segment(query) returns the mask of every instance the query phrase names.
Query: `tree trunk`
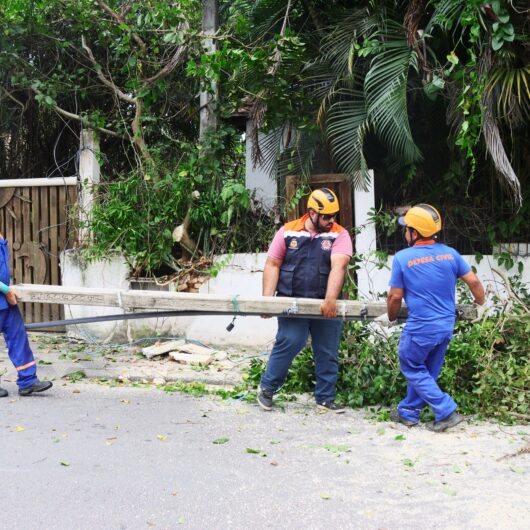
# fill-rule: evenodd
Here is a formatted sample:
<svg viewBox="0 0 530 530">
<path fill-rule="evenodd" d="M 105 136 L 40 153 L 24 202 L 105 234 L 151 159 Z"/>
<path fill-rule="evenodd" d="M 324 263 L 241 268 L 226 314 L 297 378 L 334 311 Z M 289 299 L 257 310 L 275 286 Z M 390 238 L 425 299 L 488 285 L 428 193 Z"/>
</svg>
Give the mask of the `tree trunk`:
<svg viewBox="0 0 530 530">
<path fill-rule="evenodd" d="M 216 106 L 218 97 L 218 88 L 215 81 L 211 81 L 208 89 L 200 92 L 200 121 L 199 142 L 203 141 L 207 132 L 212 129 L 215 130 L 217 126 Z M 203 45 L 205 53 L 210 54 L 215 53 L 216 49 L 215 39 L 213 38 L 217 31 L 219 22 L 218 7 L 218 0 L 202 0 L 202 17 Z"/>
</svg>

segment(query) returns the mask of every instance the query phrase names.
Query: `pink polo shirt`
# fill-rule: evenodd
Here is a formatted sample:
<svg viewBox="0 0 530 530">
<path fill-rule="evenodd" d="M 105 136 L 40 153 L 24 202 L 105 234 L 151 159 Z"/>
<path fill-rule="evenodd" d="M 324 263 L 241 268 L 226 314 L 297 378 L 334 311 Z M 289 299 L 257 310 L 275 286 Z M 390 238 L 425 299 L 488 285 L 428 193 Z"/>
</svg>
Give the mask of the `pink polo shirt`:
<svg viewBox="0 0 530 530">
<path fill-rule="evenodd" d="M 267 256 L 271 258 L 283 261 L 286 254 L 286 247 L 284 235 L 284 225 L 277 232 L 267 252 Z M 331 255 L 338 254 L 343 254 L 351 257 L 353 254 L 353 247 L 351 238 L 347 230 L 342 230 L 338 235 L 333 244 L 331 251 Z M 315 232 L 309 232 L 310 237 L 313 238 L 318 234 Z"/>
</svg>

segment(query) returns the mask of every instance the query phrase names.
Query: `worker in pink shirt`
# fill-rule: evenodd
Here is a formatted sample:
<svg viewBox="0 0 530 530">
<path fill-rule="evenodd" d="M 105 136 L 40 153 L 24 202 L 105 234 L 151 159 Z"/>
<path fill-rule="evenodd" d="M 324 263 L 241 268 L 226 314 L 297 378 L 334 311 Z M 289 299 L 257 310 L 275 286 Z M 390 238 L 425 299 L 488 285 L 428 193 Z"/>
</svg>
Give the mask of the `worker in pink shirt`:
<svg viewBox="0 0 530 530">
<path fill-rule="evenodd" d="M 321 409 L 338 413 L 344 412 L 344 407 L 335 402 L 338 367 L 338 350 L 342 329 L 342 321 L 334 318 L 337 314 L 336 300 L 340 297 L 349 261 L 353 253 L 352 240 L 347 230 L 335 222 L 339 212 L 339 203 L 336 195 L 326 187 L 312 192 L 308 200 L 307 212 L 303 217 L 288 223 L 278 230 L 269 249 L 263 275 L 263 295 L 322 299 L 321 312 L 324 319 L 278 317 L 278 333 L 264 374 L 261 379 L 257 399 L 259 405 L 266 410 L 272 410 L 274 393 L 282 386 L 294 358 L 305 345 L 309 335 L 311 335 L 316 374 L 315 397 L 317 405 Z"/>
</svg>

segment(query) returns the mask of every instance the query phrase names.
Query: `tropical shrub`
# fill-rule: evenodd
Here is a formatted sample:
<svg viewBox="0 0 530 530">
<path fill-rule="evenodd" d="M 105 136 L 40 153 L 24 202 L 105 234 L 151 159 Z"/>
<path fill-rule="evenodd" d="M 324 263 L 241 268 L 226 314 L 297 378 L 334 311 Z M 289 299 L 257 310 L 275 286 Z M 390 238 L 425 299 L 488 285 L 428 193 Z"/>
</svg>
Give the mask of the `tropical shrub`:
<svg viewBox="0 0 530 530">
<path fill-rule="evenodd" d="M 509 422 L 530 420 L 529 408 L 530 398 L 530 313 L 524 311 L 522 304 L 508 316 L 498 316 L 479 323 L 461 322 L 456 323 L 454 336 L 448 348 L 445 363 L 438 381 L 441 388 L 455 399 L 462 413 L 495 418 Z M 397 351 L 399 333 L 392 334 L 390 338 L 376 333 L 368 322 L 346 323 L 339 351 L 339 373 L 337 387 L 337 399 L 352 407 L 369 406 L 394 407 L 406 395 L 406 381 L 400 372 Z M 286 381 L 282 388 L 282 392 L 313 392 L 315 383 L 314 368 L 311 348 L 307 347 L 295 358 Z M 265 367 L 265 361 L 254 359 L 248 371 L 247 385 L 256 386 Z"/>
</svg>

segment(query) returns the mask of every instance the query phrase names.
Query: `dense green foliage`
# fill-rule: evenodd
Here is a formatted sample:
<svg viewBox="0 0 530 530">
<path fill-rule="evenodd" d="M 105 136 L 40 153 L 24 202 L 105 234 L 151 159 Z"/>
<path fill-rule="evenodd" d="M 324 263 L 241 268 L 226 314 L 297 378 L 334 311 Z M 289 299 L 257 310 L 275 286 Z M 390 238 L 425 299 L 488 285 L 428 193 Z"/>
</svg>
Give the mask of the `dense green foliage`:
<svg viewBox="0 0 530 530">
<path fill-rule="evenodd" d="M 526 313 L 516 317 L 510 317 L 503 324 L 497 319 L 489 319 L 482 323 L 457 323 L 453 339 L 449 346 L 445 363 L 438 382 L 442 389 L 452 395 L 462 413 L 496 418 L 506 421 L 529 421 L 528 406 L 530 399 L 530 357 L 530 314 Z M 339 351 L 339 374 L 337 386 L 337 399 L 351 407 L 370 406 L 394 407 L 406 395 L 406 382 L 400 372 L 397 351 L 399 333 L 395 333 L 388 339 L 374 331 L 367 323 L 347 323 Z M 313 392 L 315 383 L 312 351 L 308 346 L 295 359 L 281 392 L 290 393 Z M 248 371 L 250 377 L 247 381 L 251 387 L 256 386 L 265 367 L 265 361 L 254 359 Z"/>
<path fill-rule="evenodd" d="M 98 187 L 99 199 L 94 211 L 94 220 L 91 226 L 95 234 L 93 244 L 86 250 L 87 256 L 100 258 L 105 256 L 109 248 L 115 249 L 131 260 L 131 268 L 135 275 L 148 271 L 179 270 L 176 258 L 177 252 L 173 246 L 172 231 L 182 220 L 182 213 L 189 209 L 190 231 L 204 253 L 213 254 L 236 252 L 261 251 L 272 237 L 274 228 L 273 212 L 266 212 L 256 203 L 248 189 L 244 185 L 244 156 L 237 132 L 226 127 L 201 144 L 178 143 L 183 154 L 177 165 L 170 169 L 156 171 L 153 176 L 143 171 L 131 171 L 126 178 L 115 179 Z"/>
<path fill-rule="evenodd" d="M 491 311 L 479 321 L 457 321 L 438 382 L 441 388 L 455 399 L 462 413 L 495 418 L 509 422 L 530 421 L 530 287 L 516 278 L 511 281 L 505 295 L 491 298 Z M 339 350 L 339 368 L 337 386 L 337 400 L 351 407 L 371 406 L 384 407 L 395 407 L 406 394 L 406 381 L 400 371 L 398 353 L 400 330 L 395 327 L 391 333 L 368 321 L 345 322 Z M 313 393 L 315 384 L 313 353 L 309 344 L 296 356 L 289 370 L 287 379 L 280 390 L 279 402 L 291 393 Z M 266 364 L 262 358 L 254 358 L 246 371 L 245 380 L 246 391 L 239 389 L 240 396 L 252 399 Z M 461 303 L 472 303 L 469 291 L 460 289 Z M 433 415 L 427 407 L 423 412 L 426 417 Z"/>
<path fill-rule="evenodd" d="M 523 237 L 528 223 L 528 123 L 530 107 L 527 24 L 529 10 L 524 2 L 499 0 L 486 4 L 478 0 L 369 0 L 358 2 L 309 0 L 220 0 L 215 53 L 204 53 L 201 25 L 202 1 L 167 2 L 163 0 L 0 0 L 0 177 L 75 174 L 79 127 L 94 127 L 100 135 L 104 203 L 93 220 L 98 256 L 119 249 L 137 268 L 153 272 L 162 267 L 175 268 L 180 254 L 167 233 L 185 219 L 193 200 L 185 191 L 201 193 L 193 201 L 191 233 L 203 254 L 262 248 L 273 224 L 241 188 L 244 183 L 242 144 L 237 134 L 226 132 L 236 125 L 243 133 L 244 118 L 250 120 L 249 135 L 256 141 L 260 132 L 270 133 L 265 141 L 255 142 L 252 156 L 281 181 L 286 174 L 308 174 L 312 172 L 348 172 L 359 186 L 367 180 L 366 168 L 374 168 L 377 191 L 384 206 L 444 198 L 447 212 L 455 205 L 484 214 L 496 242 L 504 236 Z M 222 125 L 212 143 L 224 147 L 216 150 L 217 165 L 197 154 L 199 144 L 199 90 L 219 86 L 219 96 L 213 108 Z M 248 232 L 260 232 L 243 214 L 260 219 L 267 227 L 260 242 Z M 244 241 L 219 237 L 232 222 Z M 177 195 L 162 202 L 163 192 Z M 514 207 L 523 206 L 514 218 Z"/>
</svg>

